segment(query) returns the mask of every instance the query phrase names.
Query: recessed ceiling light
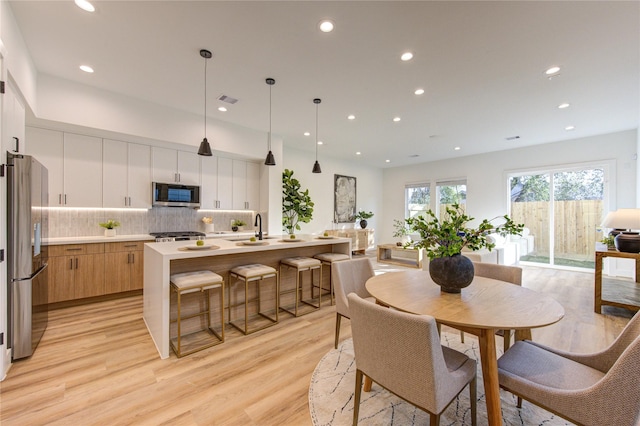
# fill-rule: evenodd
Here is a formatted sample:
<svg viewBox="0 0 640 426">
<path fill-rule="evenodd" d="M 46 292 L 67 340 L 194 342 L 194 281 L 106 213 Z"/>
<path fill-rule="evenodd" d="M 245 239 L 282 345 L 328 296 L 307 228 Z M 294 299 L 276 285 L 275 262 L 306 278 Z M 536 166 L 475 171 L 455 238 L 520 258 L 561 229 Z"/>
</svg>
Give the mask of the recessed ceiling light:
<svg viewBox="0 0 640 426">
<path fill-rule="evenodd" d="M 385 160 L 386 163 L 390 163 L 392 161 L 388 159 Z"/>
<path fill-rule="evenodd" d="M 556 66 L 550 68 L 545 71 L 545 74 L 549 76 L 552 75 L 556 74 L 560 71 L 560 67 Z"/>
<path fill-rule="evenodd" d="M 571 125 L 567 126 L 565 128 L 566 131 L 570 131 L 575 130 L 575 126 Z"/>
<path fill-rule="evenodd" d="M 310 136 L 310 132 L 304 132 L 304 134 L 302 135 L 306 136 Z"/>
<path fill-rule="evenodd" d="M 393 120 L 394 122 L 398 122 L 402 120 L 401 119 L 400 117 L 394 117 Z"/>
<path fill-rule="evenodd" d="M 317 144 L 318 145 L 323 145 L 323 142 L 322 141 L 318 141 Z"/>
<path fill-rule="evenodd" d="M 559 105 L 558 106 L 559 109 L 564 109 L 569 107 L 571 105 L 568 103 L 563 103 Z"/>
<path fill-rule="evenodd" d="M 412 59 L 413 57 L 413 53 L 409 52 L 406 52 L 401 55 L 401 60 L 404 61 L 408 61 Z"/>
<path fill-rule="evenodd" d="M 82 9 L 89 12 L 94 12 L 95 10 L 95 8 L 89 1 L 85 0 L 75 0 L 75 4 Z"/>
<path fill-rule="evenodd" d="M 94 72 L 93 68 L 87 65 L 81 65 L 79 68 L 83 71 L 87 73 L 92 73 Z"/>
<path fill-rule="evenodd" d="M 227 110 L 227 108 L 220 106 L 222 107 L 218 107 L 218 111 L 222 112 L 226 112 Z"/>
<path fill-rule="evenodd" d="M 462 148 L 458 147 L 460 146 L 456 147 L 453 149 L 457 151 L 461 149 Z"/>
<path fill-rule="evenodd" d="M 328 20 L 324 20 L 319 23 L 319 29 L 323 32 L 327 33 L 332 31 L 334 29 L 334 25 L 332 21 Z"/>
<path fill-rule="evenodd" d="M 357 151 L 359 152 L 354 153 L 357 155 L 361 155 L 361 152 Z"/>
<path fill-rule="evenodd" d="M 425 90 L 421 88 L 417 89 L 414 92 L 415 95 L 420 95 L 424 94 Z"/>
<path fill-rule="evenodd" d="M 349 115 L 347 118 L 350 120 L 354 120 L 355 119 L 355 115 Z"/>
</svg>

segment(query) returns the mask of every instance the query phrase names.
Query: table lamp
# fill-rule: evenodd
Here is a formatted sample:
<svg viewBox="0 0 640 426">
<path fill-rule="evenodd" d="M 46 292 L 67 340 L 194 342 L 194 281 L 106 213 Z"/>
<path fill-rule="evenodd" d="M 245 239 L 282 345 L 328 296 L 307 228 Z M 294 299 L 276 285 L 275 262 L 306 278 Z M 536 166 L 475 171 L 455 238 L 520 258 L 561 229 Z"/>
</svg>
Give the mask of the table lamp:
<svg viewBox="0 0 640 426">
<path fill-rule="evenodd" d="M 636 231 L 640 230 L 640 209 L 619 209 L 613 212 L 609 212 L 600 226 L 607 228 L 613 228 L 612 235 L 616 234 L 614 239 L 614 243 L 617 250 L 621 252 L 636 253 L 640 253 L 640 234 Z"/>
</svg>

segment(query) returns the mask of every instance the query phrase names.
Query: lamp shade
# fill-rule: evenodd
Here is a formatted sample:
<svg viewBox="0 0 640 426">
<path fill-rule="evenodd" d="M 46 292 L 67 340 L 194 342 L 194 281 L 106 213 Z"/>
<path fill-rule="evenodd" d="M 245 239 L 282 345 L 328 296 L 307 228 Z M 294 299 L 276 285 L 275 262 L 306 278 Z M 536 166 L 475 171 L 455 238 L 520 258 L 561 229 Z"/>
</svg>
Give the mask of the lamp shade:
<svg viewBox="0 0 640 426">
<path fill-rule="evenodd" d="M 607 214 L 601 225 L 602 227 L 609 228 L 631 230 L 640 230 L 640 209 L 618 209 Z"/>
</svg>

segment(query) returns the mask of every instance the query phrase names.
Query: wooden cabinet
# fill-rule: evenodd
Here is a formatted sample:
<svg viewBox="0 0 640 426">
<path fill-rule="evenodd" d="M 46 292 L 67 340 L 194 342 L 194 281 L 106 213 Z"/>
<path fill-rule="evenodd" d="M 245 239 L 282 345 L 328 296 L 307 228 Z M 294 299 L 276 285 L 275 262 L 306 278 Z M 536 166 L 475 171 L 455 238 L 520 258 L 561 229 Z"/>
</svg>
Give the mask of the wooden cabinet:
<svg viewBox="0 0 640 426">
<path fill-rule="evenodd" d="M 105 270 L 108 272 L 105 277 L 105 294 L 124 292 L 143 288 L 143 250 L 144 242 L 137 242 L 123 242 L 105 243 L 105 256 L 104 254 Z"/>
<path fill-rule="evenodd" d="M 342 230 L 326 230 L 325 232 L 331 235 L 341 237 L 351 238 L 352 242 L 351 250 L 354 252 L 364 254 L 366 250 L 374 246 L 374 229 L 344 229 Z"/>
<path fill-rule="evenodd" d="M 104 295 L 104 244 L 73 244 L 75 245 L 48 246 L 49 260 L 49 289 L 48 302 L 51 303 Z"/>
<path fill-rule="evenodd" d="M 232 200 L 234 210 L 259 210 L 259 189 L 260 185 L 259 178 L 259 166 L 257 163 L 240 160 L 233 160 L 232 175 L 233 173 L 232 188 L 233 195 Z"/>
<path fill-rule="evenodd" d="M 594 295 L 594 311 L 599 314 L 603 305 L 614 306 L 636 311 L 640 310 L 640 254 L 620 252 L 616 250 L 595 250 Z M 635 261 L 635 280 L 611 277 L 603 277 L 603 259 L 607 257 L 631 259 Z"/>
<path fill-rule="evenodd" d="M 27 148 L 28 153 L 35 156 L 48 169 L 49 189 L 49 205 L 53 206 L 102 208 L 102 139 L 93 137 L 43 129 L 28 127 L 26 130 Z"/>
<path fill-rule="evenodd" d="M 200 158 L 194 153 L 158 147 L 152 147 L 152 156 L 153 178 L 154 182 L 172 183 L 173 182 L 191 185 L 200 185 Z"/>
<path fill-rule="evenodd" d="M 214 209 L 219 208 L 218 205 L 219 202 L 218 197 L 218 157 L 214 155 L 209 157 L 202 157 L 201 159 L 201 209 Z"/>
<path fill-rule="evenodd" d="M 145 145 L 105 139 L 103 143 L 103 208 L 120 208 L 124 207 L 141 208 L 151 208 L 151 148 Z"/>
</svg>

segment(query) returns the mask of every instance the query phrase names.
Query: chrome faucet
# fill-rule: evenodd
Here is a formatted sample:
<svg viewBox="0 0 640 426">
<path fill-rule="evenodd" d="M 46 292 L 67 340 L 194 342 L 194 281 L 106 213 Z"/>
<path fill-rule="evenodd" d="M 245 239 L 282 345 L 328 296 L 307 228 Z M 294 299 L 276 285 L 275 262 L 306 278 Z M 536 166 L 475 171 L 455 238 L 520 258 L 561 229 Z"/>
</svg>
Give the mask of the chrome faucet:
<svg viewBox="0 0 640 426">
<path fill-rule="evenodd" d="M 262 223 L 262 219 L 260 214 L 258 212 L 256 215 L 254 226 L 258 226 L 259 224 L 259 230 L 257 234 L 256 232 L 256 238 L 257 236 L 258 240 L 263 240 Z"/>
</svg>

